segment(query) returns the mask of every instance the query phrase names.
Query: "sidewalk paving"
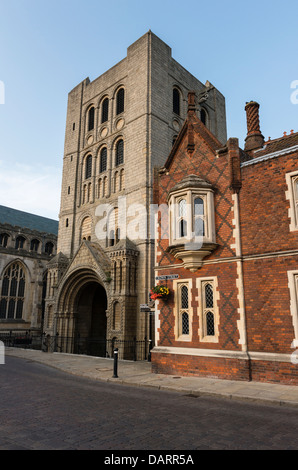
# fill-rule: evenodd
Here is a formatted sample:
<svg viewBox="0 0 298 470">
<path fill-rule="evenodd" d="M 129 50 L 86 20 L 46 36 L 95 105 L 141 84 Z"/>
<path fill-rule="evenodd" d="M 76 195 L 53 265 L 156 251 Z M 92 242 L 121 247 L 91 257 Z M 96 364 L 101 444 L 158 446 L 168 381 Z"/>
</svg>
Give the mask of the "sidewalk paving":
<svg viewBox="0 0 298 470">
<path fill-rule="evenodd" d="M 271 405 L 298 407 L 298 386 L 283 385 L 254 382 L 244 382 L 211 378 L 189 377 L 181 377 L 170 375 L 155 374 L 151 372 L 151 362 L 118 361 L 118 378 L 113 378 L 114 364 L 113 359 L 58 353 L 46 353 L 34 350 L 14 348 L 5 348 L 5 356 L 12 356 L 39 363 L 49 366 L 74 375 L 102 381 L 140 387 L 151 387 L 161 390 L 175 391 L 184 394 L 199 396 L 203 395 L 256 402 Z"/>
</svg>

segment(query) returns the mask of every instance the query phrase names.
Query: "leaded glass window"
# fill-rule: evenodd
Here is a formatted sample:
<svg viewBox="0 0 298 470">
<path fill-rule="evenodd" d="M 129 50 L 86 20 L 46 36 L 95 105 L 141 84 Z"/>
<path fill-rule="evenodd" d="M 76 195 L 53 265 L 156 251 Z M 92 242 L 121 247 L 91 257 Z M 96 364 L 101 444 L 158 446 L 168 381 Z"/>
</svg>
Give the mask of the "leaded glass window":
<svg viewBox="0 0 298 470">
<path fill-rule="evenodd" d="M 181 199 L 179 203 L 178 216 L 178 238 L 182 238 L 187 236 L 187 203 L 185 199 Z"/>
<path fill-rule="evenodd" d="M 205 219 L 204 221 L 205 216 L 204 201 L 202 198 L 199 197 L 194 200 L 194 226 L 195 236 L 197 237 L 201 237 L 205 236 Z"/>
<path fill-rule="evenodd" d="M 189 321 L 189 290 L 188 285 L 183 284 L 185 285 L 180 285 L 178 289 L 178 300 L 179 332 L 179 336 L 182 335 L 189 335 L 190 330 Z"/>
<path fill-rule="evenodd" d="M 203 286 L 203 316 L 204 328 L 205 336 L 215 336 L 215 322 L 214 299 L 214 287 L 213 282 L 209 281 Z"/>
<path fill-rule="evenodd" d="M 17 262 L 9 266 L 6 270 L 4 274 L 3 278 L 0 302 L 0 319 L 21 319 L 23 314 L 23 310 L 25 290 L 25 274 L 23 266 Z"/>
</svg>

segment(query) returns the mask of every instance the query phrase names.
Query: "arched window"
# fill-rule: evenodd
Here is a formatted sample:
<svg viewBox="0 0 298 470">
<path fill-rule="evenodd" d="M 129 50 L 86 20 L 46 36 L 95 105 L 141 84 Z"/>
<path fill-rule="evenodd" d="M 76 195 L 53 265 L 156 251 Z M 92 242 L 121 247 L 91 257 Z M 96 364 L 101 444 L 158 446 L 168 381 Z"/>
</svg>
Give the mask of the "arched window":
<svg viewBox="0 0 298 470">
<path fill-rule="evenodd" d="M 101 150 L 100 155 L 100 173 L 105 172 L 107 169 L 107 148 L 105 147 Z"/>
<path fill-rule="evenodd" d="M 213 283 L 209 282 L 205 284 L 204 289 L 204 296 L 203 300 L 204 312 L 204 327 L 205 335 L 208 336 L 215 336 L 215 327 L 214 304 L 214 288 Z"/>
<path fill-rule="evenodd" d="M 39 240 L 35 239 L 31 240 L 30 246 L 30 250 L 34 252 L 37 252 L 39 248 L 40 243 Z"/>
<path fill-rule="evenodd" d="M 54 244 L 51 242 L 47 242 L 45 246 L 45 253 L 49 255 L 52 255 L 54 250 Z"/>
<path fill-rule="evenodd" d="M 173 112 L 178 115 L 180 116 L 180 93 L 178 89 L 176 88 L 174 88 L 173 91 Z"/>
<path fill-rule="evenodd" d="M 107 223 L 107 229 L 108 241 L 107 246 L 114 246 L 116 242 L 117 244 L 118 238 L 118 236 L 120 240 L 120 232 L 118 222 L 118 208 L 116 208 L 110 212 Z"/>
<path fill-rule="evenodd" d="M 4 234 L 0 234 L 0 246 L 6 248 L 8 243 L 9 235 L 5 233 Z"/>
<path fill-rule="evenodd" d="M 88 113 L 88 131 L 90 131 L 94 129 L 95 117 L 95 108 L 93 107 L 91 107 Z"/>
<path fill-rule="evenodd" d="M 108 121 L 109 107 L 109 99 L 107 98 L 105 98 L 102 103 L 102 111 L 101 122 L 104 123 Z"/>
<path fill-rule="evenodd" d="M 89 240 L 90 237 L 91 239 L 91 231 L 92 221 L 91 217 L 87 216 L 89 217 L 85 217 L 82 223 L 81 228 L 81 240 Z"/>
<path fill-rule="evenodd" d="M 205 109 L 203 107 L 200 112 L 200 118 L 202 123 L 206 126 L 207 124 L 207 113 Z"/>
<path fill-rule="evenodd" d="M 86 157 L 85 166 L 85 179 L 87 179 L 91 177 L 92 173 L 92 157 L 93 156 L 89 155 Z"/>
<path fill-rule="evenodd" d="M 19 236 L 16 238 L 16 242 L 15 247 L 17 249 L 24 249 L 25 244 L 26 240 L 23 236 Z"/>
<path fill-rule="evenodd" d="M 0 319 L 22 319 L 23 311 L 24 300 L 25 290 L 25 274 L 24 269 L 21 263 L 17 262 L 10 265 L 4 272 L 0 302 Z"/>
<path fill-rule="evenodd" d="M 124 163 L 124 142 L 122 139 L 118 141 L 116 145 L 116 158 L 115 165 L 118 166 Z"/>
<path fill-rule="evenodd" d="M 122 88 L 118 91 L 116 99 L 116 113 L 117 115 L 123 113 L 124 111 L 124 105 L 125 93 L 124 88 Z"/>
<path fill-rule="evenodd" d="M 182 335 L 189 335 L 190 330 L 189 325 L 189 290 L 187 285 L 180 285 L 178 291 L 179 298 L 178 298 L 179 320 L 179 336 Z"/>
</svg>

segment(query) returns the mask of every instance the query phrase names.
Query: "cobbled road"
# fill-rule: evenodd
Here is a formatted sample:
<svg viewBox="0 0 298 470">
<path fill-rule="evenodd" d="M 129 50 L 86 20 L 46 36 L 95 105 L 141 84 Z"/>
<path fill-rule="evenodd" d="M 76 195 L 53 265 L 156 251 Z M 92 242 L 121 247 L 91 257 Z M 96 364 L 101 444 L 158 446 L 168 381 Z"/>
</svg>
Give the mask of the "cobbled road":
<svg viewBox="0 0 298 470">
<path fill-rule="evenodd" d="M 103 450 L 107 451 L 128 450 L 182 451 L 191 450 L 234 450 L 239 449 L 254 450 L 293 450 L 298 448 L 298 409 L 292 408 L 269 406 L 208 397 L 192 397 L 178 393 L 106 383 L 72 376 L 43 365 L 22 359 L 7 357 L 5 365 L 0 365 L 0 450 Z"/>
</svg>

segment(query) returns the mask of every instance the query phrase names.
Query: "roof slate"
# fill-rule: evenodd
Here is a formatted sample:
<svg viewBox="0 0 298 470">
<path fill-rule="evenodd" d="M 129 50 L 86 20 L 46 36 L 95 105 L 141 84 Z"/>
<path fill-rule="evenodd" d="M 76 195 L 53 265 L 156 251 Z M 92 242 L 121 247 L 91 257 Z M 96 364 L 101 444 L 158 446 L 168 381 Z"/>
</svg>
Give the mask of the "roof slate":
<svg viewBox="0 0 298 470">
<path fill-rule="evenodd" d="M 33 214 L 21 211 L 4 206 L 0 205 L 0 224 L 5 224 L 6 223 L 10 225 L 46 233 L 56 235 L 58 235 L 58 221 L 40 216 Z"/>
</svg>

